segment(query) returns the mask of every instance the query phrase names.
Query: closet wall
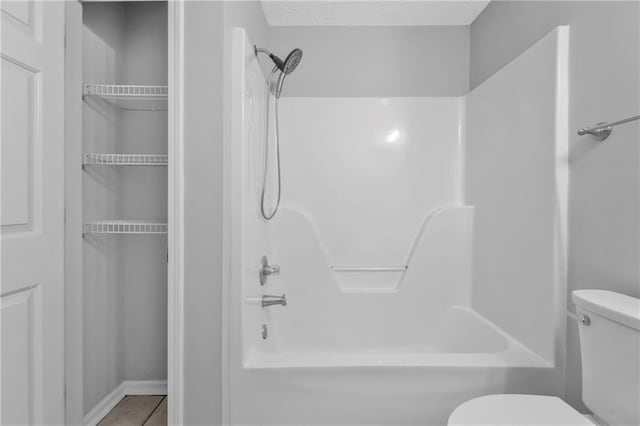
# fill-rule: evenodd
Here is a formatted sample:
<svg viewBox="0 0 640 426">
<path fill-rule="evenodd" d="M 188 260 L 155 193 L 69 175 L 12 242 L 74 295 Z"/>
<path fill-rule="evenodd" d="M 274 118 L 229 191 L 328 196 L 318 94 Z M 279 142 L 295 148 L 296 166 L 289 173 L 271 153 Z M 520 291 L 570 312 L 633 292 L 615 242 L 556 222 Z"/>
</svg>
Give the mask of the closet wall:
<svg viewBox="0 0 640 426">
<path fill-rule="evenodd" d="M 85 414 L 121 383 L 124 378 L 123 340 L 123 298 L 122 237 L 117 235 L 87 235 L 83 238 L 83 389 Z M 122 81 L 124 41 L 124 6 L 120 4 L 98 3 L 83 5 L 83 37 L 82 50 L 84 82 L 111 82 Z M 83 215 L 85 223 L 110 217 L 120 217 L 122 213 L 122 169 L 117 167 L 97 166 L 85 166 L 83 176 Z M 105 102 L 100 102 L 91 98 L 85 98 L 82 104 L 82 146 L 84 153 L 98 153 L 119 152 L 122 148 L 122 112 Z"/>
<path fill-rule="evenodd" d="M 167 249 L 166 234 L 109 234 L 85 232 L 83 240 L 83 377 L 84 411 L 85 415 L 125 380 L 166 381 L 167 355 Z M 83 4 L 83 31 L 82 50 L 84 83 L 114 84 L 167 85 L 167 8 L 164 2 L 101 2 Z M 167 223 L 167 171 L 165 166 L 121 166 L 84 164 L 83 169 L 83 217 L 85 223 L 118 220 Z M 96 96 L 84 96 L 82 107 L 82 154 L 167 154 L 167 110 L 138 110 L 134 100 L 124 109 Z"/>
<path fill-rule="evenodd" d="M 167 356 L 167 249 L 166 235 L 133 235 L 124 237 L 123 255 L 124 337 L 124 373 L 127 380 L 166 380 Z M 167 85 L 167 4 L 158 3 L 134 2 L 127 4 L 125 14 L 124 83 L 146 85 Z M 123 218 L 129 220 L 145 220 L 167 223 L 167 167 L 123 167 Z M 122 152 L 129 154 L 167 154 L 167 111 L 126 111 L 123 118 L 123 139 Z"/>
</svg>

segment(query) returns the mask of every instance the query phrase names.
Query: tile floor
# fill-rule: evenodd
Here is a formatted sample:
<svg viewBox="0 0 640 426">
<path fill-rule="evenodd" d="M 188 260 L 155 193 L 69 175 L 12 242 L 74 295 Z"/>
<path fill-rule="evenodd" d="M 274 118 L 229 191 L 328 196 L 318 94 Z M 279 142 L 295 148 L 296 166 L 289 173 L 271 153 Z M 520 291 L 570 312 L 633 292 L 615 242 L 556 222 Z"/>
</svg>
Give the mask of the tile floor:
<svg viewBox="0 0 640 426">
<path fill-rule="evenodd" d="M 100 422 L 98 426 L 167 426 L 167 400 L 165 395 L 137 396 L 126 395 Z"/>
</svg>

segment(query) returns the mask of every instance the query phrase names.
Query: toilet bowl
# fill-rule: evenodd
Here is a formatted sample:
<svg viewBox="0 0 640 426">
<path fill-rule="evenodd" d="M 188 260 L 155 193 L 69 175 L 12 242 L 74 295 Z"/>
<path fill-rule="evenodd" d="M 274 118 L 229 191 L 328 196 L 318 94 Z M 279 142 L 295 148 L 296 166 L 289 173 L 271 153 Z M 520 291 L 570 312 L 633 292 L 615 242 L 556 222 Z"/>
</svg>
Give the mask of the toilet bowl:
<svg viewBox="0 0 640 426">
<path fill-rule="evenodd" d="M 581 414 L 559 398 L 552 396 L 511 394 L 489 395 L 469 400 L 458 406 L 451 414 L 448 421 L 449 426 L 475 425 L 500 426 L 504 425 L 517 426 L 592 426 L 597 424 L 593 418 L 602 419 L 603 424 L 616 425 L 640 425 L 640 384 L 638 379 L 640 375 L 640 299 L 605 290 L 575 290 L 571 295 L 581 320 L 579 324 L 580 344 L 582 360 L 583 391 L 582 395 L 583 403 L 596 415 L 591 418 Z"/>
</svg>

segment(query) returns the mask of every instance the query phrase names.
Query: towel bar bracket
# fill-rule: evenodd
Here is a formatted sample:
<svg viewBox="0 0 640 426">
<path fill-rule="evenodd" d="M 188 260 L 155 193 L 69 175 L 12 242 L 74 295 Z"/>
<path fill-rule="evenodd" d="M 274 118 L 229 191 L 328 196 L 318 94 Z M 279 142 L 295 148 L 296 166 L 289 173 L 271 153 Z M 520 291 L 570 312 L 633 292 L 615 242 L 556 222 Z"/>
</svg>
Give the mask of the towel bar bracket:
<svg viewBox="0 0 640 426">
<path fill-rule="evenodd" d="M 595 126 L 582 128 L 577 131 L 578 136 L 583 136 L 588 134 L 596 137 L 598 140 L 603 141 L 608 138 L 611 134 L 614 126 L 623 124 L 638 120 L 640 120 L 640 114 L 638 115 L 632 116 L 624 119 L 612 122 L 603 122 L 599 123 Z"/>
</svg>

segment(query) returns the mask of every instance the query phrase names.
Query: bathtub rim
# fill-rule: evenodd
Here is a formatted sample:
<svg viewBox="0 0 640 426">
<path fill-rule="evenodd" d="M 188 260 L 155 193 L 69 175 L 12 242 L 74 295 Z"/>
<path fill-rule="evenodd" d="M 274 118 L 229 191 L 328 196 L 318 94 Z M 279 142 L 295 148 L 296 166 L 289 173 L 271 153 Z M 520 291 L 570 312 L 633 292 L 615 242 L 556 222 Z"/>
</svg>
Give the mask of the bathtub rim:
<svg viewBox="0 0 640 426">
<path fill-rule="evenodd" d="M 447 308 L 463 312 L 481 323 L 506 342 L 507 346 L 504 350 L 488 352 L 387 352 L 360 351 L 332 352 L 308 351 L 310 352 L 294 351 L 266 352 L 252 349 L 243 354 L 241 362 L 242 369 L 254 371 L 267 370 L 315 370 L 326 371 L 335 370 L 408 369 L 451 368 L 455 369 L 496 368 L 540 368 L 547 369 L 557 367 L 554 363 L 537 354 L 472 308 L 464 305 L 452 305 Z M 339 361 L 331 363 L 323 363 L 315 361 L 328 356 L 333 357 Z M 298 363 L 286 363 L 287 359 L 297 359 Z M 300 362 L 300 358 L 306 358 L 308 362 Z M 352 362 L 343 362 L 346 356 Z M 356 362 L 360 356 L 360 363 Z"/>
</svg>

